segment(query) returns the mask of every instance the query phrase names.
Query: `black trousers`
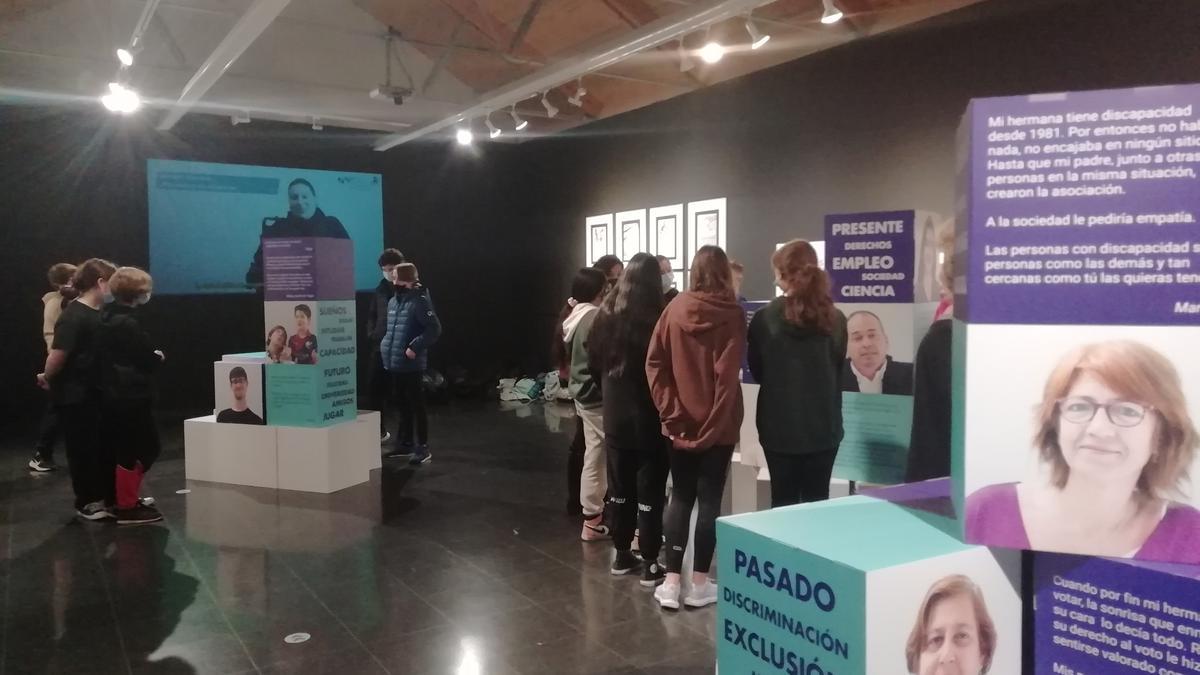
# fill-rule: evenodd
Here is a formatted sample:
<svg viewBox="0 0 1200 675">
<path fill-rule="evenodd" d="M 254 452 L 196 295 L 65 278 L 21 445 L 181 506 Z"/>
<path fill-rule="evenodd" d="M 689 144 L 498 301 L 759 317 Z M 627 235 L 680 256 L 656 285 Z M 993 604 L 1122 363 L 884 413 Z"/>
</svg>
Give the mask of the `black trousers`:
<svg viewBox="0 0 1200 675">
<path fill-rule="evenodd" d="M 386 430 L 385 417 L 388 410 L 388 404 L 391 397 L 391 390 L 393 386 L 391 376 L 385 368 L 383 364 L 381 352 L 377 349 L 373 349 L 368 360 L 367 386 L 369 399 L 366 409 L 380 411 L 380 432 L 381 438 Z"/>
<path fill-rule="evenodd" d="M 54 450 L 60 435 L 60 422 L 58 410 L 51 401 L 47 406 L 42 416 L 39 427 L 39 436 L 34 450 L 45 460 L 52 461 Z"/>
<path fill-rule="evenodd" d="M 147 400 L 113 405 L 105 405 L 103 412 L 103 443 L 109 448 L 116 463 L 122 467 L 132 470 L 140 462 L 144 471 L 148 471 L 160 455 L 161 446 L 157 428 L 152 411 L 152 402 Z"/>
<path fill-rule="evenodd" d="M 575 419 L 575 431 L 573 439 L 568 451 L 568 460 L 566 476 L 567 490 L 566 510 L 568 515 L 578 516 L 583 514 L 580 499 L 581 477 L 583 468 L 585 449 L 584 431 L 582 418 L 577 415 Z"/>
<path fill-rule="evenodd" d="M 681 571 L 684 552 L 688 541 L 690 518 L 694 503 L 699 503 L 694 546 L 694 572 L 705 573 L 709 571 L 716 544 L 715 523 L 720 511 L 724 487 L 734 446 L 715 446 L 705 450 L 681 450 L 672 448 L 669 452 L 672 483 L 672 493 L 665 517 L 666 542 L 667 546 L 665 565 L 667 572 L 677 573 Z"/>
<path fill-rule="evenodd" d="M 666 480 L 669 472 L 669 462 L 666 438 L 647 447 L 621 447 L 606 438 L 608 473 L 609 512 L 614 548 L 619 551 L 630 551 L 635 530 L 640 528 L 640 550 L 643 559 L 648 562 L 656 561 L 661 549 Z"/>
<path fill-rule="evenodd" d="M 785 453 L 764 449 L 770 476 L 772 495 L 772 508 L 776 507 L 827 500 L 830 492 L 830 482 L 837 453 L 836 449 L 832 450 L 801 454 Z"/>
<path fill-rule="evenodd" d="M 425 396 L 423 386 L 423 374 L 419 372 L 404 373 L 391 373 L 393 387 L 392 391 L 399 414 L 396 442 L 409 445 L 415 444 L 424 446 L 428 444 L 428 422 Z"/>
<path fill-rule="evenodd" d="M 90 401 L 85 403 L 61 406 L 59 410 L 66 450 L 69 471 L 75 496 L 75 507 L 80 508 L 90 503 L 100 501 L 115 503 L 115 461 L 111 447 L 102 441 L 102 415 L 99 401 Z"/>
</svg>

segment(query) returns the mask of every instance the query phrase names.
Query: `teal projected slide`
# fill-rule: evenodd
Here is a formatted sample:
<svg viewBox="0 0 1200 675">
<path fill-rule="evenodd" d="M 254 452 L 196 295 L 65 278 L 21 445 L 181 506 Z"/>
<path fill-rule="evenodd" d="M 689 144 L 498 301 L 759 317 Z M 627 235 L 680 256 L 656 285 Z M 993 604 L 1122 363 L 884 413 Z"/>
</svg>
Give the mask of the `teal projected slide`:
<svg viewBox="0 0 1200 675">
<path fill-rule="evenodd" d="M 374 263 L 383 247 L 382 176 L 375 174 L 167 160 L 147 160 L 150 267 L 158 294 L 200 294 L 247 293 L 262 283 L 260 236 L 349 238 L 354 244 L 355 287 L 361 291 L 376 287 L 380 274 Z"/>
</svg>

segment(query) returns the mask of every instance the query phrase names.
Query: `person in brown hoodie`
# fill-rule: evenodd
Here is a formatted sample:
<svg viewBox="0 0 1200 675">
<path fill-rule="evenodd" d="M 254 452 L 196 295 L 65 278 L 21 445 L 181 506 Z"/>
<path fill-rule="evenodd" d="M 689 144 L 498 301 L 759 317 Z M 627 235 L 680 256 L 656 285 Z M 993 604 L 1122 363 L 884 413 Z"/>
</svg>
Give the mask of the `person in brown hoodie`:
<svg viewBox="0 0 1200 675">
<path fill-rule="evenodd" d="M 739 373 L 746 344 L 746 315 L 735 299 L 729 258 L 720 247 L 703 246 L 694 257 L 689 290 L 670 303 L 655 327 L 647 356 L 646 371 L 654 403 L 660 414 L 663 432 L 671 441 L 670 462 L 673 487 L 664 525 L 666 537 L 666 581 L 654 593 L 662 608 L 679 609 L 681 583 L 680 574 L 693 506 L 699 500 L 692 585 L 683 602 L 690 607 L 703 607 L 717 601 L 717 586 L 707 578 L 715 548 L 715 526 L 730 461 L 744 415 Z"/>
</svg>

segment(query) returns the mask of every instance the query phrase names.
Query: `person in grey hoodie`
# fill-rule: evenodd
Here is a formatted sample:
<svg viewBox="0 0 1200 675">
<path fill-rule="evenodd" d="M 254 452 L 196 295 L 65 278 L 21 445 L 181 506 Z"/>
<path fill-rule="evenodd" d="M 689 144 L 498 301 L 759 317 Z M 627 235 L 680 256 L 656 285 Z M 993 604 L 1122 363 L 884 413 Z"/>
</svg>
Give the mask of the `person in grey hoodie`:
<svg viewBox="0 0 1200 675">
<path fill-rule="evenodd" d="M 583 424 L 585 448 L 580 484 L 580 502 L 584 520 L 580 538 L 584 541 L 597 541 L 609 538 L 609 528 L 603 524 L 604 499 L 607 489 L 607 478 L 600 383 L 589 367 L 588 340 L 598 307 L 607 289 L 608 281 L 604 272 L 593 268 L 583 268 L 577 274 L 572 285 L 572 294 L 565 307 L 562 325 L 562 343 L 569 366 L 568 389 L 575 402 L 577 413 Z"/>
</svg>

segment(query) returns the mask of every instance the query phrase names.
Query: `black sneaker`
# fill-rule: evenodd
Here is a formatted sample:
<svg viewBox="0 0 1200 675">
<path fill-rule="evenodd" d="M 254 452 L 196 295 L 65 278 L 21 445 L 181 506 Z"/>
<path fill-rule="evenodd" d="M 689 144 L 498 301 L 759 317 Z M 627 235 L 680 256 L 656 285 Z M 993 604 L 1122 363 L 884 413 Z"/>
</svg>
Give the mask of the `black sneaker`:
<svg viewBox="0 0 1200 675">
<path fill-rule="evenodd" d="M 392 437 L 390 433 L 385 431 L 381 435 L 380 441 L 381 445 L 386 443 L 391 440 Z"/>
<path fill-rule="evenodd" d="M 425 464 L 430 462 L 432 457 L 427 446 L 417 446 L 415 450 L 412 452 L 412 456 L 409 462 L 410 465 L 415 466 Z"/>
<path fill-rule="evenodd" d="M 51 459 L 45 458 L 39 453 L 35 453 L 28 463 L 28 468 L 34 472 L 43 473 L 54 471 L 58 469 L 58 465 Z"/>
<path fill-rule="evenodd" d="M 143 524 L 157 522 L 163 520 L 163 516 L 158 510 L 153 507 L 141 503 L 130 509 L 117 509 L 116 513 L 117 523 L 121 525 Z"/>
<path fill-rule="evenodd" d="M 113 514 L 102 501 L 96 501 L 88 504 L 82 507 L 77 509 L 77 515 L 85 520 L 94 521 L 100 521 L 114 518 Z"/>
<path fill-rule="evenodd" d="M 630 551 L 616 551 L 614 559 L 610 571 L 613 576 L 623 576 L 635 571 L 641 565 L 641 560 Z"/>
<path fill-rule="evenodd" d="M 665 575 L 665 571 L 657 562 L 653 562 L 643 567 L 642 579 L 638 582 L 644 587 L 651 588 L 656 586 L 664 581 Z"/>
</svg>

